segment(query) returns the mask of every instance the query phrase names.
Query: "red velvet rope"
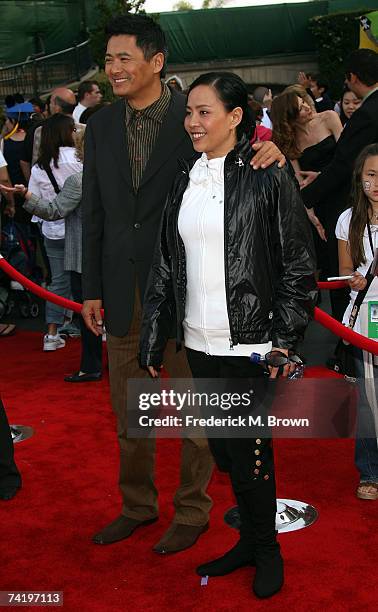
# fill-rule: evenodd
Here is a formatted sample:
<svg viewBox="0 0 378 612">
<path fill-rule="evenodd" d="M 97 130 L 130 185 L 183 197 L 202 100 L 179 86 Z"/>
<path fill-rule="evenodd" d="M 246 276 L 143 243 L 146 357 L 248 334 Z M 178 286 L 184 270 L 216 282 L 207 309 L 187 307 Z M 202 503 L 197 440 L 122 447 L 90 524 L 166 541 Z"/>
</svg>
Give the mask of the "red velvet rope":
<svg viewBox="0 0 378 612">
<path fill-rule="evenodd" d="M 314 313 L 314 319 L 319 323 L 331 331 L 331 332 L 340 337 L 348 343 L 375 355 L 378 355 L 378 342 L 375 341 L 355 332 L 349 328 L 343 325 L 325 312 L 317 307 L 316 306 Z"/>
<path fill-rule="evenodd" d="M 341 324 L 329 315 L 316 306 L 314 314 L 314 319 L 333 333 L 338 336 L 357 347 L 374 354 L 378 356 L 378 343 L 359 334 Z M 0 267 L 9 277 L 18 282 L 33 293 L 43 299 L 79 313 L 81 312 L 82 305 L 52 293 L 36 284 L 24 276 L 16 270 L 0 255 Z M 326 282 L 318 283 L 319 288 L 335 289 L 343 287 L 348 284 L 344 281 L 335 281 L 331 282 Z"/>
<path fill-rule="evenodd" d="M 32 293 L 45 300 L 51 302 L 68 309 L 80 313 L 82 308 L 82 305 L 62 297 L 54 294 L 33 282 L 29 279 L 20 273 L 14 268 L 0 255 L 0 267 L 9 277 L 18 282 L 26 289 L 30 290 Z"/>
<path fill-rule="evenodd" d="M 348 287 L 348 285 L 347 281 L 321 281 L 317 283 L 319 289 L 323 290 L 324 289 L 330 290 L 343 288 Z"/>
</svg>

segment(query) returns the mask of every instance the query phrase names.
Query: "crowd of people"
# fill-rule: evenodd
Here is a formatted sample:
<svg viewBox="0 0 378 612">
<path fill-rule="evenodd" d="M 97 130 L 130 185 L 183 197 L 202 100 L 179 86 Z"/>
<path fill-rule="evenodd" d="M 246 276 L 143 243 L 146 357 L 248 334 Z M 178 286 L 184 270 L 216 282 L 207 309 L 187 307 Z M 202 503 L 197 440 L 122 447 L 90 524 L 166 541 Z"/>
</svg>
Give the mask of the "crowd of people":
<svg viewBox="0 0 378 612">
<path fill-rule="evenodd" d="M 146 16 L 127 14 L 112 18 L 106 30 L 105 72 L 119 101 L 104 105 L 97 81 L 81 82 L 77 97 L 68 87 L 53 90 L 48 106 L 41 100 L 24 101 L 15 96 L 7 102 L 0 157 L 0 185 L 4 198 L 3 215 L 35 239 L 49 277 L 46 282 L 53 293 L 83 302 L 81 329 L 82 354 L 79 369 L 65 379 L 69 382 L 93 382 L 102 379 L 102 340 L 105 322 L 112 405 L 116 414 L 120 454 L 121 514 L 92 537 L 95 544 L 109 544 L 130 537 L 135 530 L 158 520 L 157 490 L 154 483 L 155 439 L 127 437 L 127 379 L 158 377 L 163 364 L 173 378 L 268 379 L 290 375 L 297 365 L 297 349 L 317 301 L 316 278 L 348 274 L 352 300 L 367 287 L 362 304 L 378 299 L 375 279 L 366 280 L 375 256 L 378 202 L 378 54 L 368 49 L 355 50 L 345 62 L 345 88 L 335 101 L 330 98 L 327 81 L 320 75 L 299 73 L 298 81 L 274 96 L 270 85 L 259 86 L 249 96 L 246 84 L 232 72 L 203 73 L 185 90 L 179 75 L 166 80 L 166 39 L 159 25 Z M 236 546 L 219 558 L 196 568 L 200 575 L 221 576 L 248 564 L 257 566 L 252 589 L 258 597 L 269 597 L 282 588 L 283 562 L 275 532 L 276 497 L 272 439 L 212 439 L 190 436 L 183 438 L 179 485 L 174 498 L 175 514 L 172 524 L 153 549 L 160 555 L 189 549 L 208 528 L 211 500 L 207 492 L 214 459 L 219 469 L 228 473 L 241 516 L 240 538 Z M 361 475 L 356 494 L 361 499 L 378 500 L 378 454 L 374 420 L 370 408 L 376 374 L 374 362 L 356 349 L 354 359 L 360 377 L 374 379 L 371 395 L 361 384 L 359 434 L 356 446 L 356 465 Z M 46 330 L 42 345 L 45 352 L 61 349 L 72 330 L 72 314 L 51 304 L 46 306 Z M 334 318 L 350 324 L 349 293 L 340 289 L 331 293 Z M 251 362 L 251 354 L 266 355 L 260 364 Z M 365 332 L 358 315 L 356 329 Z"/>
</svg>

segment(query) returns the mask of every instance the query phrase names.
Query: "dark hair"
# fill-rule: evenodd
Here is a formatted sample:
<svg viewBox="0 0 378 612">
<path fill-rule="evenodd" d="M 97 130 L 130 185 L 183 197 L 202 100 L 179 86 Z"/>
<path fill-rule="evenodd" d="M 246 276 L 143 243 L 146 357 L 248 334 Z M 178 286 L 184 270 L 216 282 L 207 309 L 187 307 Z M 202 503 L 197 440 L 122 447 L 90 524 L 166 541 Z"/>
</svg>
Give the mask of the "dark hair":
<svg viewBox="0 0 378 612">
<path fill-rule="evenodd" d="M 343 104 L 344 96 L 348 93 L 353 93 L 351 89 L 347 86 L 345 84 L 340 100 L 340 119 L 343 126 L 347 123 L 348 119 L 343 109 Z"/>
<path fill-rule="evenodd" d="M 19 113 L 18 117 L 14 116 L 7 116 L 8 120 L 10 120 L 13 125 L 14 126 L 18 125 L 18 129 L 22 129 L 26 131 L 29 128 L 31 121 L 28 114 L 23 113 Z"/>
<path fill-rule="evenodd" d="M 84 97 L 86 93 L 90 93 L 92 90 L 94 85 L 99 87 L 99 86 L 98 82 L 94 80 L 88 80 L 81 82 L 78 87 L 78 89 L 77 98 L 79 103 Z"/>
<path fill-rule="evenodd" d="M 92 107 L 88 107 L 85 111 L 84 110 L 80 116 L 79 121 L 82 124 L 87 124 L 88 119 L 95 113 L 99 110 L 106 106 L 110 103 L 102 102 Z"/>
<path fill-rule="evenodd" d="M 42 126 L 41 137 L 41 141 L 39 155 L 37 161 L 38 166 L 45 170 L 50 167 L 50 163 L 53 159 L 54 167 L 58 168 L 59 150 L 62 146 L 74 147 L 74 143 L 73 134 L 75 126 L 74 120 L 70 117 L 61 113 L 57 113 L 46 119 Z"/>
<path fill-rule="evenodd" d="M 252 97 L 249 96 L 248 104 L 251 111 L 251 116 L 253 117 L 254 121 L 258 120 L 261 121 L 263 117 L 263 106 Z"/>
<path fill-rule="evenodd" d="M 61 109 L 61 113 L 68 115 L 72 114 L 76 104 L 72 104 L 66 101 L 60 97 L 55 95 L 54 102 L 55 105 L 60 107 Z"/>
<path fill-rule="evenodd" d="M 135 36 L 136 40 L 136 44 L 143 52 L 144 57 L 146 61 L 150 61 L 155 54 L 162 53 L 165 59 L 164 66 L 161 72 L 161 77 L 165 77 L 166 65 L 166 61 L 168 52 L 166 38 L 164 33 L 159 24 L 150 17 L 139 14 L 126 13 L 114 16 L 108 23 L 105 29 L 107 43 L 112 36 L 124 35 Z"/>
<path fill-rule="evenodd" d="M 249 104 L 248 93 L 247 87 L 243 80 L 237 75 L 231 72 L 211 72 L 200 75 L 190 86 L 188 90 L 188 96 L 195 87 L 202 85 L 206 85 L 214 88 L 218 97 L 223 104 L 227 112 L 231 112 L 235 107 L 241 107 L 243 114 L 241 122 L 236 128 L 237 139 L 240 140 L 244 134 L 250 140 L 255 130 L 255 124 Z"/>
<path fill-rule="evenodd" d="M 25 102 L 24 96 L 20 93 L 18 92 L 14 94 L 14 98 L 15 104 L 21 104 Z"/>
<path fill-rule="evenodd" d="M 329 84 L 328 80 L 321 75 L 319 74 L 315 74 L 310 76 L 310 80 L 314 81 L 316 84 L 318 88 L 320 88 L 324 89 L 324 93 L 326 93 L 327 92 L 329 88 Z"/>
<path fill-rule="evenodd" d="M 34 98 L 32 98 L 28 101 L 34 106 L 38 106 L 41 110 L 42 113 L 45 110 L 46 106 L 46 102 L 41 99 L 42 98 L 36 97 Z"/>
<path fill-rule="evenodd" d="M 357 49 L 350 54 L 345 63 L 345 72 L 349 80 L 351 73 L 357 76 L 362 83 L 367 86 L 371 86 L 378 82 L 378 55 L 373 49 Z"/>
<path fill-rule="evenodd" d="M 352 181 L 351 198 L 352 214 L 350 223 L 348 240 L 349 244 L 350 253 L 355 269 L 362 263 L 366 263 L 366 256 L 363 245 L 363 237 L 366 225 L 370 223 L 369 212 L 371 209 L 371 205 L 362 187 L 362 173 L 364 164 L 369 157 L 378 156 L 378 142 L 367 146 L 361 151 L 355 163 Z"/>
<path fill-rule="evenodd" d="M 6 108 L 10 108 L 16 105 L 15 99 L 13 95 L 7 95 L 5 98 L 5 104 Z"/>
<path fill-rule="evenodd" d="M 264 86 L 258 86 L 253 90 L 253 94 L 252 94 L 255 101 L 259 103 L 261 105 L 263 104 L 263 100 L 265 96 L 269 91 L 268 87 Z"/>
</svg>

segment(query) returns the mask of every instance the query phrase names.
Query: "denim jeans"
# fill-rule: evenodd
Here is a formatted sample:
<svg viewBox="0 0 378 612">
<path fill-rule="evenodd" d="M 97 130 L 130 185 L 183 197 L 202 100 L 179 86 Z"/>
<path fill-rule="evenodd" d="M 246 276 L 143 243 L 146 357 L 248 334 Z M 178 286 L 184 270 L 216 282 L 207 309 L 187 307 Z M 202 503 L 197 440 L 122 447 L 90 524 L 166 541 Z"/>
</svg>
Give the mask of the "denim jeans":
<svg viewBox="0 0 378 612">
<path fill-rule="evenodd" d="M 357 429 L 357 434 L 355 448 L 355 460 L 356 466 L 360 474 L 360 482 L 371 482 L 378 483 L 378 457 L 377 434 L 375 430 L 374 418 L 368 401 L 366 396 L 363 357 L 362 351 L 356 348 L 354 352 L 355 357 L 356 373 L 358 378 L 359 390 L 358 420 Z M 375 390 L 376 396 L 378 389 L 378 366 L 374 366 L 374 378 Z"/>
<path fill-rule="evenodd" d="M 70 299 L 71 294 L 70 273 L 64 270 L 64 249 L 65 239 L 54 240 L 44 237 L 44 242 L 50 266 L 51 274 L 51 283 L 47 289 L 53 293 L 65 298 Z M 47 301 L 46 303 L 45 314 L 46 324 L 54 323 L 58 325 L 63 324 L 66 311 L 65 309 Z"/>
</svg>

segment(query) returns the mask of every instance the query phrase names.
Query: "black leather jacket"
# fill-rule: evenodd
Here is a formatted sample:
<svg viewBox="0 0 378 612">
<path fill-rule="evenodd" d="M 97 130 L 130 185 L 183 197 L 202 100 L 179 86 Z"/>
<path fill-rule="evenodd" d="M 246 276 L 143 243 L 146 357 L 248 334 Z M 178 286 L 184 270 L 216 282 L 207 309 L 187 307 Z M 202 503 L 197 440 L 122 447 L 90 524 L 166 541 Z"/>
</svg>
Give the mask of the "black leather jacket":
<svg viewBox="0 0 378 612">
<path fill-rule="evenodd" d="M 294 349 L 297 342 L 302 336 L 312 314 L 317 294 L 316 282 L 314 277 L 315 261 L 311 231 L 299 191 L 287 169 L 278 169 L 276 165 L 264 170 L 254 170 L 249 166 L 252 153 L 248 140 L 244 139 L 226 157 L 224 171 L 225 180 L 224 209 L 225 273 L 227 305 L 230 331 L 230 345 L 272 342 L 274 347 Z M 158 367 L 162 364 L 164 350 L 175 320 L 177 324 L 176 338 L 179 348 L 183 336 L 182 325 L 185 315 L 186 289 L 186 269 L 185 248 L 178 231 L 178 217 L 183 195 L 189 182 L 189 173 L 197 158 L 188 161 L 180 161 L 181 167 L 168 197 L 161 228 L 161 238 L 157 245 L 144 301 L 144 310 L 140 346 L 140 362 L 142 366 L 150 365 Z"/>
</svg>

